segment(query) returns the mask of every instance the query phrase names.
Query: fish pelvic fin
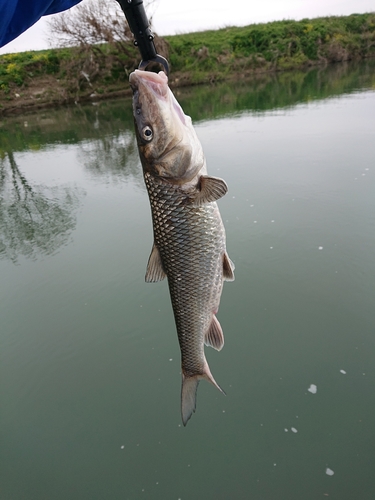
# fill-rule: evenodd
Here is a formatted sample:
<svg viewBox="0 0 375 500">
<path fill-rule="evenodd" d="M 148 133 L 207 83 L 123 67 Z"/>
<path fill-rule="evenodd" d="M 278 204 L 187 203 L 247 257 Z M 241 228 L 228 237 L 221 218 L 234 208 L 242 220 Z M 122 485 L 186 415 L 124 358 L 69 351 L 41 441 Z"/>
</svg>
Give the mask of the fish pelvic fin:
<svg viewBox="0 0 375 500">
<path fill-rule="evenodd" d="M 229 257 L 226 251 L 223 255 L 223 279 L 226 281 L 234 281 L 235 277 L 234 276 L 234 272 L 235 266 L 234 264 Z"/>
<path fill-rule="evenodd" d="M 155 282 L 162 281 L 166 276 L 165 270 L 164 270 L 159 250 L 154 242 L 154 244 L 148 261 L 145 279 L 146 282 Z"/>
<path fill-rule="evenodd" d="M 196 399 L 198 386 L 201 379 L 205 379 L 212 384 L 221 392 L 225 395 L 227 394 L 224 391 L 217 383 L 213 377 L 211 373 L 210 369 L 206 360 L 205 361 L 204 368 L 202 374 L 191 375 L 191 376 L 186 375 L 182 371 L 182 379 L 181 402 L 181 412 L 183 424 L 185 426 L 192 415 L 196 409 Z"/>
<path fill-rule="evenodd" d="M 213 315 L 211 324 L 205 335 L 205 340 L 204 338 L 205 345 L 210 346 L 219 351 L 223 348 L 224 344 L 224 337 L 222 329 L 220 324 L 215 315 Z"/>
<path fill-rule="evenodd" d="M 227 185 L 224 180 L 216 177 L 207 176 L 203 175 L 204 176 L 200 176 L 199 183 L 199 190 L 195 197 L 193 201 L 194 206 L 198 207 L 210 202 L 214 202 L 224 196 L 228 190 Z"/>
</svg>

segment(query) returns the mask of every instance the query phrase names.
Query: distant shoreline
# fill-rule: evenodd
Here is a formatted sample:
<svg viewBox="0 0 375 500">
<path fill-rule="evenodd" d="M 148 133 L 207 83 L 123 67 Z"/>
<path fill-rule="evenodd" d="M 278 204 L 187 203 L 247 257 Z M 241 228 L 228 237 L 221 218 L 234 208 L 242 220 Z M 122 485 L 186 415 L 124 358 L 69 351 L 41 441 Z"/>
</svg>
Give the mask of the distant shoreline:
<svg viewBox="0 0 375 500">
<path fill-rule="evenodd" d="M 375 13 L 336 16 L 296 21 L 283 21 L 239 27 L 234 27 L 165 37 L 157 40 L 157 49 L 171 62 L 170 87 L 174 88 L 218 81 L 243 79 L 262 73 L 269 73 L 308 68 L 346 61 L 375 57 Z M 140 58 L 137 50 L 131 46 L 131 57 L 120 53 L 112 46 L 102 45 L 101 56 L 94 60 L 94 50 L 74 47 L 0 55 L 0 116 L 21 113 L 35 110 L 118 97 L 131 96 L 131 91 L 128 84 L 128 74 L 136 68 Z"/>
</svg>

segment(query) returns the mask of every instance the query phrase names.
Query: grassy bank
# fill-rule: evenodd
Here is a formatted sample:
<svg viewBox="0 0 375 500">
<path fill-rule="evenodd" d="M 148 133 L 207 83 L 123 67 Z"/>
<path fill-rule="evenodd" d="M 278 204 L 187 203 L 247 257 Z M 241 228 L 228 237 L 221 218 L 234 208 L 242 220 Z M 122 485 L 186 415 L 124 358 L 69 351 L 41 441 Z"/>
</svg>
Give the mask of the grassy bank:
<svg viewBox="0 0 375 500">
<path fill-rule="evenodd" d="M 167 44 L 163 43 L 161 53 L 169 58 L 171 65 L 171 86 L 180 86 L 236 78 L 262 72 L 281 71 L 375 56 L 375 13 L 336 17 L 329 17 L 298 21 L 280 21 L 243 27 L 230 27 L 218 30 L 193 33 L 164 37 Z M 136 66 L 139 57 L 135 48 L 130 56 L 119 53 L 112 45 L 99 47 L 55 49 L 36 52 L 27 52 L 0 56 L 0 113 L 12 112 L 18 109 L 30 109 L 40 106 L 61 104 L 126 94 L 129 90 L 127 82 L 128 75 Z"/>
</svg>

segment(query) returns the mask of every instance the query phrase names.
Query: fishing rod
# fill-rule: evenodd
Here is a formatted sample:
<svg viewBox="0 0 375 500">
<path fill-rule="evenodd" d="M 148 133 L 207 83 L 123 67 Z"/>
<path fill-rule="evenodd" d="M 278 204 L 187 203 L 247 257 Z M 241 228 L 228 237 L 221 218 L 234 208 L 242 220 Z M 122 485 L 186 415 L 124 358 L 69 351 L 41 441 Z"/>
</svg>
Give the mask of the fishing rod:
<svg viewBox="0 0 375 500">
<path fill-rule="evenodd" d="M 121 7 L 124 13 L 131 31 L 134 37 L 134 44 L 139 50 L 141 54 L 142 60 L 139 65 L 139 70 L 145 70 L 150 62 L 155 62 L 162 65 L 167 75 L 169 74 L 169 65 L 167 60 L 161 55 L 157 54 L 154 42 L 154 36 L 150 28 L 148 19 L 143 4 L 143 0 L 117 0 Z"/>
</svg>

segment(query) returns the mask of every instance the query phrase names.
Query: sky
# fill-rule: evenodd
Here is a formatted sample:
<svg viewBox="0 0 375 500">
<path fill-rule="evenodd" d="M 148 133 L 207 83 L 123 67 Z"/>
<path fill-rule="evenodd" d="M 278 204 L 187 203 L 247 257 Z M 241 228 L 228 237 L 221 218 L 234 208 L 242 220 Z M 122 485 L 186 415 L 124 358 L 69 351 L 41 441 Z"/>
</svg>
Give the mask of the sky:
<svg viewBox="0 0 375 500">
<path fill-rule="evenodd" d="M 157 0 L 154 10 L 153 21 L 153 30 L 160 35 L 170 35 L 207 29 L 213 29 L 236 25 L 238 26 L 284 19 L 299 19 L 333 15 L 347 15 L 355 13 L 375 12 L 375 0 L 239 0 L 233 2 L 226 0 Z M 49 33 L 47 23 L 48 16 L 43 18 L 16 39 L 0 49 L 0 54 L 30 50 L 41 50 L 51 46 L 48 40 Z"/>
</svg>

